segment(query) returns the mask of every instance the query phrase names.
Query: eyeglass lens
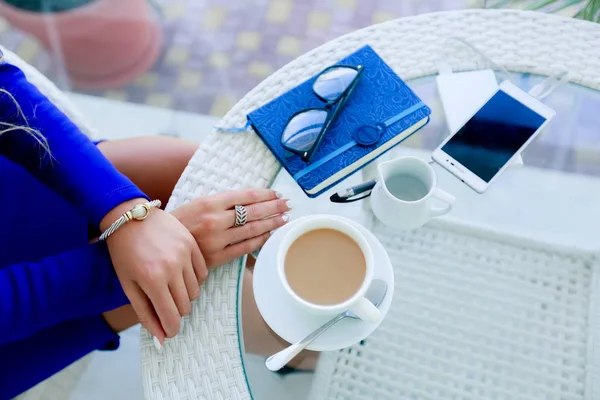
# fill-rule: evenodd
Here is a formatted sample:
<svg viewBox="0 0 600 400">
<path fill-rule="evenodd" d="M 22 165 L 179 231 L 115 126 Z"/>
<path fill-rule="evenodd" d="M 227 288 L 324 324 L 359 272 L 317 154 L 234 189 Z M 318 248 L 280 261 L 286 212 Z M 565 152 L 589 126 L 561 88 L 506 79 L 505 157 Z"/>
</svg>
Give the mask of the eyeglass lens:
<svg viewBox="0 0 600 400">
<path fill-rule="evenodd" d="M 283 133 L 282 138 L 282 142 L 286 147 L 294 149 L 298 151 L 309 151 L 317 140 L 320 133 L 327 118 L 327 111 L 323 109 L 312 109 L 300 113 L 296 115 L 290 120 Z"/>
<path fill-rule="evenodd" d="M 323 99 L 327 101 L 333 101 L 338 99 L 350 85 L 358 73 L 358 71 L 352 68 L 344 67 L 335 67 L 329 69 L 320 75 L 314 83 L 313 88 L 314 92 Z"/>
</svg>

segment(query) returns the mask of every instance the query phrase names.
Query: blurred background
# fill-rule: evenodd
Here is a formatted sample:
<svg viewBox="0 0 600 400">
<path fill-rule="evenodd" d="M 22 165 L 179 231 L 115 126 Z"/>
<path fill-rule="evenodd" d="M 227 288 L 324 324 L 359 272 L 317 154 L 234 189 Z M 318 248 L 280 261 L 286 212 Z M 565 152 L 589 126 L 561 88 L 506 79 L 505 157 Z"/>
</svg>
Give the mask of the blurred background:
<svg viewBox="0 0 600 400">
<path fill-rule="evenodd" d="M 599 1 L 539 0 L 519 1 L 447 0 L 128 0 L 0 0 L 0 44 L 15 52 L 55 81 L 61 89 L 112 99 L 221 117 L 239 99 L 265 77 L 303 53 L 331 39 L 357 29 L 396 18 L 436 11 L 469 8 L 500 8 L 505 7 L 539 9 L 571 16 L 583 17 L 587 7 Z"/>
</svg>

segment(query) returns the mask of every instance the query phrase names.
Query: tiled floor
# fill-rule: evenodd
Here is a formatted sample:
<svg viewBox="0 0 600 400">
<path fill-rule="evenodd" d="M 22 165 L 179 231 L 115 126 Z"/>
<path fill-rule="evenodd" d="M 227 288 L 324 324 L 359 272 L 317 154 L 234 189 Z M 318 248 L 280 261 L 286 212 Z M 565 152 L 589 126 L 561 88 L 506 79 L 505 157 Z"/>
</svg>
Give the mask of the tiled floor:
<svg viewBox="0 0 600 400">
<path fill-rule="evenodd" d="M 164 37 L 162 53 L 155 65 L 144 75 L 124 87 L 87 92 L 98 96 L 190 112 L 223 116 L 236 101 L 266 77 L 301 54 L 345 33 L 387 20 L 435 11 L 475 8 L 508 2 L 497 0 L 227 0 L 153 0 L 158 6 Z M 53 65 L 47 52 L 34 40 L 15 30 L 0 18 L 0 44 L 16 52 L 23 58 L 57 81 L 63 90 L 69 89 L 69 81 L 61 65 Z M 512 1 L 510 6 L 522 8 L 541 3 L 535 0 Z M 575 15 L 579 6 L 571 6 L 560 10 L 563 15 Z M 568 0 L 558 0 L 566 5 L 572 3 Z"/>
<path fill-rule="evenodd" d="M 395 18 L 429 12 L 483 6 L 483 0 L 236 0 L 156 0 L 162 11 L 161 17 L 165 39 L 162 55 L 153 68 L 140 78 L 125 87 L 88 93 L 109 98 L 204 114 L 222 115 L 242 96 L 271 73 L 303 53 L 333 38 L 363 27 Z M 21 34 L 0 20 L 0 43 L 13 50 L 46 74 L 56 75 L 47 53 L 32 39 Z"/>
<path fill-rule="evenodd" d="M 236 101 L 266 77 L 301 54 L 345 33 L 387 20 L 435 11 L 475 8 L 497 4 L 499 0 L 244 0 L 154 0 L 160 11 L 160 19 L 164 34 L 164 43 L 161 56 L 156 63 L 145 75 L 121 88 L 88 92 L 98 96 L 190 112 L 223 116 Z M 64 90 L 70 88 L 61 65 L 53 65 L 47 52 L 34 40 L 16 31 L 0 18 L 0 43 L 18 54 L 46 74 L 54 77 Z M 511 6 L 523 8 L 541 2 L 533 0 L 512 1 Z M 560 10 L 563 15 L 575 15 L 577 5 Z"/>
</svg>

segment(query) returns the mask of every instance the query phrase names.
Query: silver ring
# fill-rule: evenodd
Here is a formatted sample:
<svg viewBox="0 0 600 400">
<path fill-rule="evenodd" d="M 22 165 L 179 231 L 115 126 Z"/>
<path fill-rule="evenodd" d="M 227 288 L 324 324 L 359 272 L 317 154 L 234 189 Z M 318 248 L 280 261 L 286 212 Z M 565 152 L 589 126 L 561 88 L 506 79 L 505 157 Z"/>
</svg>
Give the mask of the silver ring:
<svg viewBox="0 0 600 400">
<path fill-rule="evenodd" d="M 235 207 L 235 211 L 236 217 L 234 226 L 237 227 L 245 225 L 247 221 L 247 212 L 246 207 L 245 207 L 241 205 L 236 205 Z"/>
</svg>

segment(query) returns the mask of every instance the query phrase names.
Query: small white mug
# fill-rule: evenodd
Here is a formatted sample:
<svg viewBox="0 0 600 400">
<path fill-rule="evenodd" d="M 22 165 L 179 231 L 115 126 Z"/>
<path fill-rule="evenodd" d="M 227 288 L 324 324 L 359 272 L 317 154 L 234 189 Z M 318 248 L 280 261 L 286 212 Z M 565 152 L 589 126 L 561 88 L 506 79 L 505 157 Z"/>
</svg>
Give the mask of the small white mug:
<svg viewBox="0 0 600 400">
<path fill-rule="evenodd" d="M 412 229 L 417 228 L 428 222 L 431 218 L 443 215 L 450 211 L 455 200 L 453 196 L 443 191 L 437 187 L 437 177 L 432 167 L 425 161 L 417 157 L 404 156 L 379 164 L 377 182 L 371 194 L 371 208 L 376 217 L 384 224 L 401 229 Z M 433 206 L 431 199 L 435 198 L 447 204 L 441 207 Z"/>
<path fill-rule="evenodd" d="M 377 323 L 381 317 L 380 312 L 377 307 L 364 297 L 372 281 L 374 272 L 374 256 L 367 240 L 361 232 L 349 223 L 337 217 L 328 215 L 317 215 L 302 220 L 296 221 L 289 231 L 285 234 L 280 245 L 277 258 L 277 265 L 279 277 L 288 295 L 301 307 L 314 314 L 333 316 L 349 310 L 355 314 L 362 320 L 369 323 Z M 332 229 L 340 232 L 348 236 L 355 241 L 363 253 L 366 264 L 366 273 L 361 286 L 350 298 L 340 303 L 332 305 L 321 305 L 312 303 L 298 296 L 291 288 L 287 280 L 285 269 L 285 260 L 288 249 L 300 236 L 310 231 L 318 229 Z"/>
</svg>

